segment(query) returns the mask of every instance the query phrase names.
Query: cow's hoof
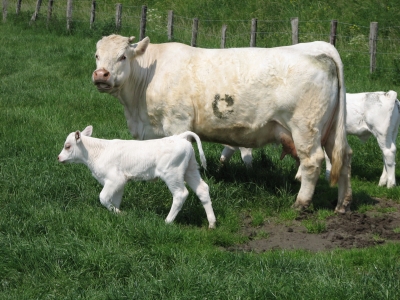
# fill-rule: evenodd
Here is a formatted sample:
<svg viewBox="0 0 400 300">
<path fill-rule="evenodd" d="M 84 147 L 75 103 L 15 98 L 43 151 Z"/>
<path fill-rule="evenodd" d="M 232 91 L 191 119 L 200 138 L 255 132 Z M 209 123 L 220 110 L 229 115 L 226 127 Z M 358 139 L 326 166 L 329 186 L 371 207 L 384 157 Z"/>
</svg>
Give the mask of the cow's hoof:
<svg viewBox="0 0 400 300">
<path fill-rule="evenodd" d="M 387 186 L 387 188 L 394 188 L 396 185 L 396 183 L 389 183 L 388 181 Z"/>
<path fill-rule="evenodd" d="M 350 212 L 350 205 L 344 206 L 346 205 L 341 205 L 343 206 L 338 206 L 336 207 L 334 212 L 337 214 L 347 214 L 345 213 Z"/>
<path fill-rule="evenodd" d="M 210 223 L 208 228 L 211 229 L 215 229 L 216 228 L 216 224 L 214 223 Z"/>
<path fill-rule="evenodd" d="M 304 211 L 307 210 L 310 204 L 308 203 L 304 203 L 296 201 L 292 206 L 292 208 L 296 210 L 302 212 L 300 211 Z"/>
</svg>

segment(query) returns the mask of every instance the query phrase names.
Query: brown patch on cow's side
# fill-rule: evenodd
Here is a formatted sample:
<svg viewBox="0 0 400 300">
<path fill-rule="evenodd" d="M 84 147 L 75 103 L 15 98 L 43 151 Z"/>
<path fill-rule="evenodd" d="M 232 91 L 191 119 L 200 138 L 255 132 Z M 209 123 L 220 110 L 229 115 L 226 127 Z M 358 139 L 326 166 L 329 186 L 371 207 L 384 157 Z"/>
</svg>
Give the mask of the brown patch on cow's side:
<svg viewBox="0 0 400 300">
<path fill-rule="evenodd" d="M 219 106 L 219 102 L 221 101 L 225 101 L 226 103 L 226 107 L 230 107 L 233 106 L 234 102 L 234 100 L 232 96 L 225 94 L 225 98 L 220 98 L 222 97 L 218 94 L 217 93 L 214 97 L 214 100 L 212 104 L 213 112 L 216 117 L 220 119 L 227 119 L 229 114 L 230 114 L 234 111 L 233 110 L 229 110 L 221 111 Z"/>
</svg>

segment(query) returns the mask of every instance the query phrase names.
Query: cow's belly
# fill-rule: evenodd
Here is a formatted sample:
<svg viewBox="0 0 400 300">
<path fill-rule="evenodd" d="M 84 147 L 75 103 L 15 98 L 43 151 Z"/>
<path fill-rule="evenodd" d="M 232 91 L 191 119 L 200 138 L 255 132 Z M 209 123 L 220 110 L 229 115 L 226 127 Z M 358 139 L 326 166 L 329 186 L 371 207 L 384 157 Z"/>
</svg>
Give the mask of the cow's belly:
<svg viewBox="0 0 400 300">
<path fill-rule="evenodd" d="M 224 144 L 228 144 L 234 146 L 241 146 L 249 148 L 257 148 L 273 142 L 280 142 L 275 138 L 276 127 L 279 126 L 275 121 L 271 121 L 260 127 L 256 129 L 252 128 L 248 126 L 241 126 L 236 124 L 236 126 L 228 127 L 225 128 L 220 126 L 216 127 L 204 126 L 196 126 L 195 132 L 199 135 L 202 140 Z"/>
</svg>

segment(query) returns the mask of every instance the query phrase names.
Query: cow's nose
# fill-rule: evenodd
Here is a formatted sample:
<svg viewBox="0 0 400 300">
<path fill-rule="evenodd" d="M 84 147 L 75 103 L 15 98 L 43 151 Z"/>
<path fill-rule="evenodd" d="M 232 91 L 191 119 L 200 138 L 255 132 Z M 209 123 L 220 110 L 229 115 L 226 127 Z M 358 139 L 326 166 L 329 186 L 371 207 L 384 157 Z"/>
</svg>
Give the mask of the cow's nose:
<svg viewBox="0 0 400 300">
<path fill-rule="evenodd" d="M 110 72 L 103 68 L 101 69 L 95 70 L 93 73 L 93 77 L 94 81 L 107 81 L 110 77 Z"/>
</svg>

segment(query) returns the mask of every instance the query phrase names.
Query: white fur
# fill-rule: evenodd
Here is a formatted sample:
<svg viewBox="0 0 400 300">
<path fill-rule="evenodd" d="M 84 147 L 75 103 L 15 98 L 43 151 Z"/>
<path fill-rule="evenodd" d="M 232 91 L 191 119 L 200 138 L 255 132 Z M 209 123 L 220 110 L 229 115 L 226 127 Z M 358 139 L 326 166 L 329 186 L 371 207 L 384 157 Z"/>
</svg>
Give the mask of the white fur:
<svg viewBox="0 0 400 300">
<path fill-rule="evenodd" d="M 389 188 L 396 186 L 395 171 L 396 142 L 400 121 L 400 104 L 397 98 L 397 93 L 393 91 L 383 92 L 358 93 L 354 94 L 346 93 L 346 108 L 347 112 L 346 125 L 346 130 L 347 134 L 357 136 L 363 143 L 372 135 L 377 139 L 378 144 L 382 151 L 384 165 L 382 174 L 379 181 L 379 186 L 386 186 Z M 225 146 L 221 154 L 220 162 L 224 163 L 229 161 L 235 151 L 240 150 L 242 158 L 247 168 L 251 168 L 252 164 L 252 148 Z M 329 180 L 331 164 L 329 159 L 325 152 L 326 168 L 326 179 Z M 299 177 L 300 173 L 295 176 Z"/>
<path fill-rule="evenodd" d="M 349 171 L 351 152 L 347 142 L 345 131 L 345 88 L 342 62 L 336 48 L 326 42 L 314 42 L 274 48 L 200 49 L 177 43 L 151 44 L 148 37 L 132 45 L 132 39 L 116 35 L 101 38 L 96 47 L 96 68 L 92 78 L 99 91 L 109 93 L 118 99 L 123 106 L 128 127 L 134 138 L 144 140 L 173 135 L 189 130 L 197 133 L 203 141 L 207 141 L 250 148 L 260 147 L 283 138 L 276 134 L 282 133 L 289 149 L 296 149 L 302 171 L 301 186 L 294 207 L 302 210 L 310 205 L 324 155 L 321 145 L 323 142 L 329 156 L 334 156 L 331 177 L 331 184 L 338 182 L 338 203 L 336 211 L 343 212 L 348 209 L 351 198 Z"/>
<path fill-rule="evenodd" d="M 160 178 L 166 183 L 173 196 L 173 201 L 171 209 L 165 221 L 169 224 L 173 221 L 180 210 L 188 195 L 188 191 L 185 186 L 185 181 L 197 195 L 202 203 L 206 212 L 209 223 L 209 228 L 214 228 L 216 221 L 211 202 L 208 185 L 201 179 L 193 148 L 187 138 L 194 138 L 197 143 L 202 164 L 205 168 L 205 158 L 199 137 L 192 132 L 187 132 L 177 135 L 161 139 L 145 141 L 125 140 L 105 140 L 91 137 L 92 131 L 92 126 L 88 126 L 82 132 L 78 131 L 69 134 L 65 142 L 64 147 L 58 157 L 59 162 L 83 163 L 88 166 L 94 176 L 103 186 L 100 196 L 100 202 L 109 210 L 119 212 L 124 186 L 128 181 L 145 180 L 145 181 Z"/>
</svg>

